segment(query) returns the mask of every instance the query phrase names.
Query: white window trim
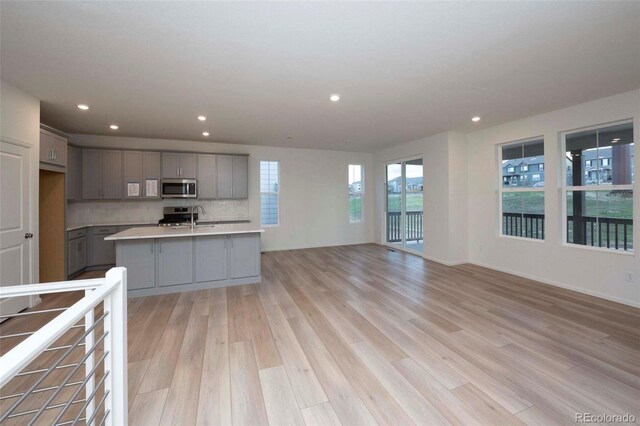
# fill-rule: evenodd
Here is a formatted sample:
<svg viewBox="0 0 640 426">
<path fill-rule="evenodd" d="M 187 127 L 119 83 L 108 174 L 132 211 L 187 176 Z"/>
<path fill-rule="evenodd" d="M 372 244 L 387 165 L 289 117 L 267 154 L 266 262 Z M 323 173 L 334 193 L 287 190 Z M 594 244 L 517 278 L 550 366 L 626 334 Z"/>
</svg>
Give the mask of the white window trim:
<svg viewBox="0 0 640 426">
<path fill-rule="evenodd" d="M 498 210 L 497 227 L 498 237 L 500 238 L 540 243 L 544 243 L 546 240 L 546 231 L 544 238 L 540 239 L 527 237 L 507 235 L 503 234 L 503 210 L 502 197 L 503 193 L 507 193 L 511 192 L 515 193 L 530 192 L 545 192 L 545 187 L 503 187 L 503 182 L 504 176 L 503 171 L 502 148 L 506 146 L 516 145 L 538 140 L 542 140 L 544 145 L 544 135 L 539 136 L 497 144 L 497 151 L 499 168 L 498 185 Z M 546 218 L 546 199 L 545 201 L 545 220 Z"/>
<path fill-rule="evenodd" d="M 363 164 L 353 164 L 349 163 L 347 169 L 347 187 L 349 184 L 349 170 L 350 166 L 359 166 L 361 173 L 361 189 L 360 193 L 361 201 L 361 212 L 359 220 L 352 220 L 351 215 L 349 209 L 349 195 L 347 190 L 347 209 L 348 219 L 350 224 L 357 224 L 364 223 L 365 209 L 364 205 L 365 203 L 365 178 L 364 176 L 365 172 Z"/>
<path fill-rule="evenodd" d="M 582 131 L 595 130 L 617 125 L 632 124 L 635 132 L 635 124 L 632 118 L 625 120 L 563 131 L 560 134 L 560 158 L 561 199 L 562 246 L 566 247 L 612 254 L 617 254 L 631 256 L 635 256 L 636 251 L 634 245 L 634 249 L 630 251 L 612 249 L 606 247 L 592 246 L 568 242 L 567 213 L 567 202 L 566 200 L 568 191 L 610 191 L 614 189 L 619 190 L 633 190 L 635 199 L 635 188 L 636 183 L 625 185 L 609 185 L 569 186 L 566 184 L 567 180 L 567 168 L 563 165 L 566 158 L 566 135 Z M 600 166 L 598 159 L 596 159 L 596 166 L 598 171 Z M 635 219 L 636 214 L 634 209 L 633 219 Z"/>
<path fill-rule="evenodd" d="M 263 159 L 258 162 L 259 193 L 260 195 L 259 203 L 260 209 L 260 226 L 267 228 L 279 227 L 281 223 L 280 195 L 282 191 L 281 173 L 280 160 L 273 160 Z M 270 192 L 263 192 L 261 186 L 261 162 L 273 162 L 277 163 L 278 167 L 278 192 L 268 191 Z M 273 195 L 277 195 L 277 224 L 262 224 L 262 194 Z"/>
</svg>

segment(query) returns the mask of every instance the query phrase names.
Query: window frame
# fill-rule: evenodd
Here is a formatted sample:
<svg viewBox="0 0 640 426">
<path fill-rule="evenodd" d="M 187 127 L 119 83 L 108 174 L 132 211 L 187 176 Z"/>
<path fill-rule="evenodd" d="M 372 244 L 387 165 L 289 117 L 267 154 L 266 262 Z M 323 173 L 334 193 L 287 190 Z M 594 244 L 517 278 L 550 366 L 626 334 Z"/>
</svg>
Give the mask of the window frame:
<svg viewBox="0 0 640 426">
<path fill-rule="evenodd" d="M 544 148 L 545 140 L 544 135 L 540 135 L 534 137 L 506 142 L 497 144 L 498 167 L 499 171 L 498 182 L 498 224 L 497 229 L 499 238 L 512 239 L 537 243 L 545 243 L 547 234 L 545 231 L 542 239 L 523 236 L 509 235 L 503 233 L 503 193 L 542 192 L 545 196 L 545 201 L 544 205 L 545 211 L 545 220 L 546 218 L 546 199 L 545 186 L 541 187 L 510 187 L 512 186 L 503 187 L 504 172 L 503 161 L 503 147 L 525 144 L 529 142 L 541 140 Z M 542 164 L 544 168 L 544 162 L 537 164 Z"/>
<path fill-rule="evenodd" d="M 280 200 L 280 195 L 282 190 L 281 177 L 281 169 L 279 160 L 259 160 L 258 165 L 259 192 L 260 220 L 260 225 L 263 227 L 279 227 L 281 223 Z M 277 169 L 278 191 L 276 192 L 270 191 L 262 192 L 262 180 L 261 171 L 263 162 L 272 163 L 277 163 Z M 272 195 L 276 195 L 277 201 L 277 224 L 262 224 L 262 194 Z"/>
<path fill-rule="evenodd" d="M 365 208 L 364 210 L 365 190 L 364 176 L 365 172 L 364 165 L 360 164 L 353 164 L 349 163 L 347 167 L 347 188 L 349 188 L 350 169 L 352 166 L 356 166 L 360 167 L 361 186 L 360 193 L 360 216 L 359 220 L 352 220 L 351 213 L 349 206 L 350 201 L 349 194 L 349 190 L 347 189 L 347 209 L 348 220 L 350 224 L 355 224 L 364 223 L 364 216 Z"/>
<path fill-rule="evenodd" d="M 567 206 L 567 195 L 569 191 L 588 191 L 595 192 L 600 191 L 605 192 L 614 190 L 629 190 L 634 192 L 633 197 L 635 198 L 635 183 L 624 185 L 591 185 L 571 186 L 567 185 L 567 169 L 564 165 L 564 161 L 566 157 L 566 136 L 574 133 L 601 129 L 614 126 L 628 124 L 632 125 L 635 133 L 636 127 L 633 119 L 625 119 L 621 120 L 562 131 L 559 133 L 560 163 L 559 161 L 560 173 L 561 210 L 562 238 L 562 246 L 584 250 L 596 251 L 606 253 L 628 256 L 635 256 L 636 252 L 635 245 L 631 251 L 620 250 L 604 247 L 579 244 L 568 242 Z M 596 167 L 600 169 L 600 158 L 596 156 Z M 634 208 L 631 220 L 635 220 L 636 213 Z M 635 156 L 635 139 L 634 142 L 634 158 Z M 631 205 L 635 205 L 635 200 L 633 200 Z"/>
</svg>

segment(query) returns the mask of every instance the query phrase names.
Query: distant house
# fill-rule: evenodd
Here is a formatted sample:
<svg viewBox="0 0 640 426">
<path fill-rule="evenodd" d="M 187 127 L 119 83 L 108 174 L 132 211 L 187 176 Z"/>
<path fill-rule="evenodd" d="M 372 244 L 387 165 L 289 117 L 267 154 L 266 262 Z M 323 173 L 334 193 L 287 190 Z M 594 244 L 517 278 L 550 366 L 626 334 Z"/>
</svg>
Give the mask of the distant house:
<svg viewBox="0 0 640 426">
<path fill-rule="evenodd" d="M 406 192 L 419 192 L 423 191 L 424 187 L 423 183 L 424 179 L 423 177 L 410 177 L 406 179 Z M 397 177 L 387 182 L 387 191 L 390 193 L 401 193 L 402 182 L 401 177 Z"/>
<path fill-rule="evenodd" d="M 361 181 L 356 181 L 358 182 L 353 182 L 353 183 L 349 185 L 349 193 L 357 193 L 362 192 L 362 188 L 363 186 Z"/>
<path fill-rule="evenodd" d="M 542 186 L 544 181 L 544 163 L 542 158 L 533 157 L 525 159 L 508 160 L 503 163 L 503 181 L 505 185 L 512 186 Z"/>
</svg>

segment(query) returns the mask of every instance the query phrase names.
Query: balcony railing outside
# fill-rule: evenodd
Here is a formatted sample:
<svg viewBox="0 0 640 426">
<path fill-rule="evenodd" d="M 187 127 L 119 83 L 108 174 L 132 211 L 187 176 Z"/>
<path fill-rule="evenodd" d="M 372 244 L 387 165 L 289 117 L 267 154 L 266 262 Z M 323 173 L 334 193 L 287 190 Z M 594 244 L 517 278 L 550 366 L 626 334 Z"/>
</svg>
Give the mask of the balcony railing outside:
<svg viewBox="0 0 640 426">
<path fill-rule="evenodd" d="M 406 241 L 421 241 L 423 238 L 423 211 L 411 211 L 406 213 Z M 402 241 L 402 227 L 401 212 L 387 212 L 387 242 L 398 242 Z"/>
<path fill-rule="evenodd" d="M 584 245 L 628 251 L 633 250 L 633 219 L 595 217 L 591 216 L 582 216 L 582 234 L 584 238 Z M 545 218 L 543 214 L 531 214 L 509 213 L 504 212 L 502 219 L 502 235 L 525 237 L 537 239 L 544 239 L 545 231 Z M 574 226 L 574 216 L 567 216 L 567 243 L 581 244 L 573 240 Z"/>
</svg>

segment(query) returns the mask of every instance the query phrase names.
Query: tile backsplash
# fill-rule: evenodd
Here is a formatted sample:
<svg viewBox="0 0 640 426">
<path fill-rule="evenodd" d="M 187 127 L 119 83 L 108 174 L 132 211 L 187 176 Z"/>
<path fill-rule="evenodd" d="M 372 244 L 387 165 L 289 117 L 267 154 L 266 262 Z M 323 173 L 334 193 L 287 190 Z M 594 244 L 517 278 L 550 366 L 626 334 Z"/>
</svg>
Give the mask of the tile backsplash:
<svg viewBox="0 0 640 426">
<path fill-rule="evenodd" d="M 206 211 L 206 215 L 200 214 L 200 220 L 216 220 L 250 218 L 248 200 L 185 200 L 176 199 L 172 200 L 148 201 L 118 201 L 70 202 L 67 206 L 67 224 L 81 224 L 155 222 L 163 217 L 163 207 L 176 206 L 190 206 L 198 204 L 202 205 Z"/>
</svg>

